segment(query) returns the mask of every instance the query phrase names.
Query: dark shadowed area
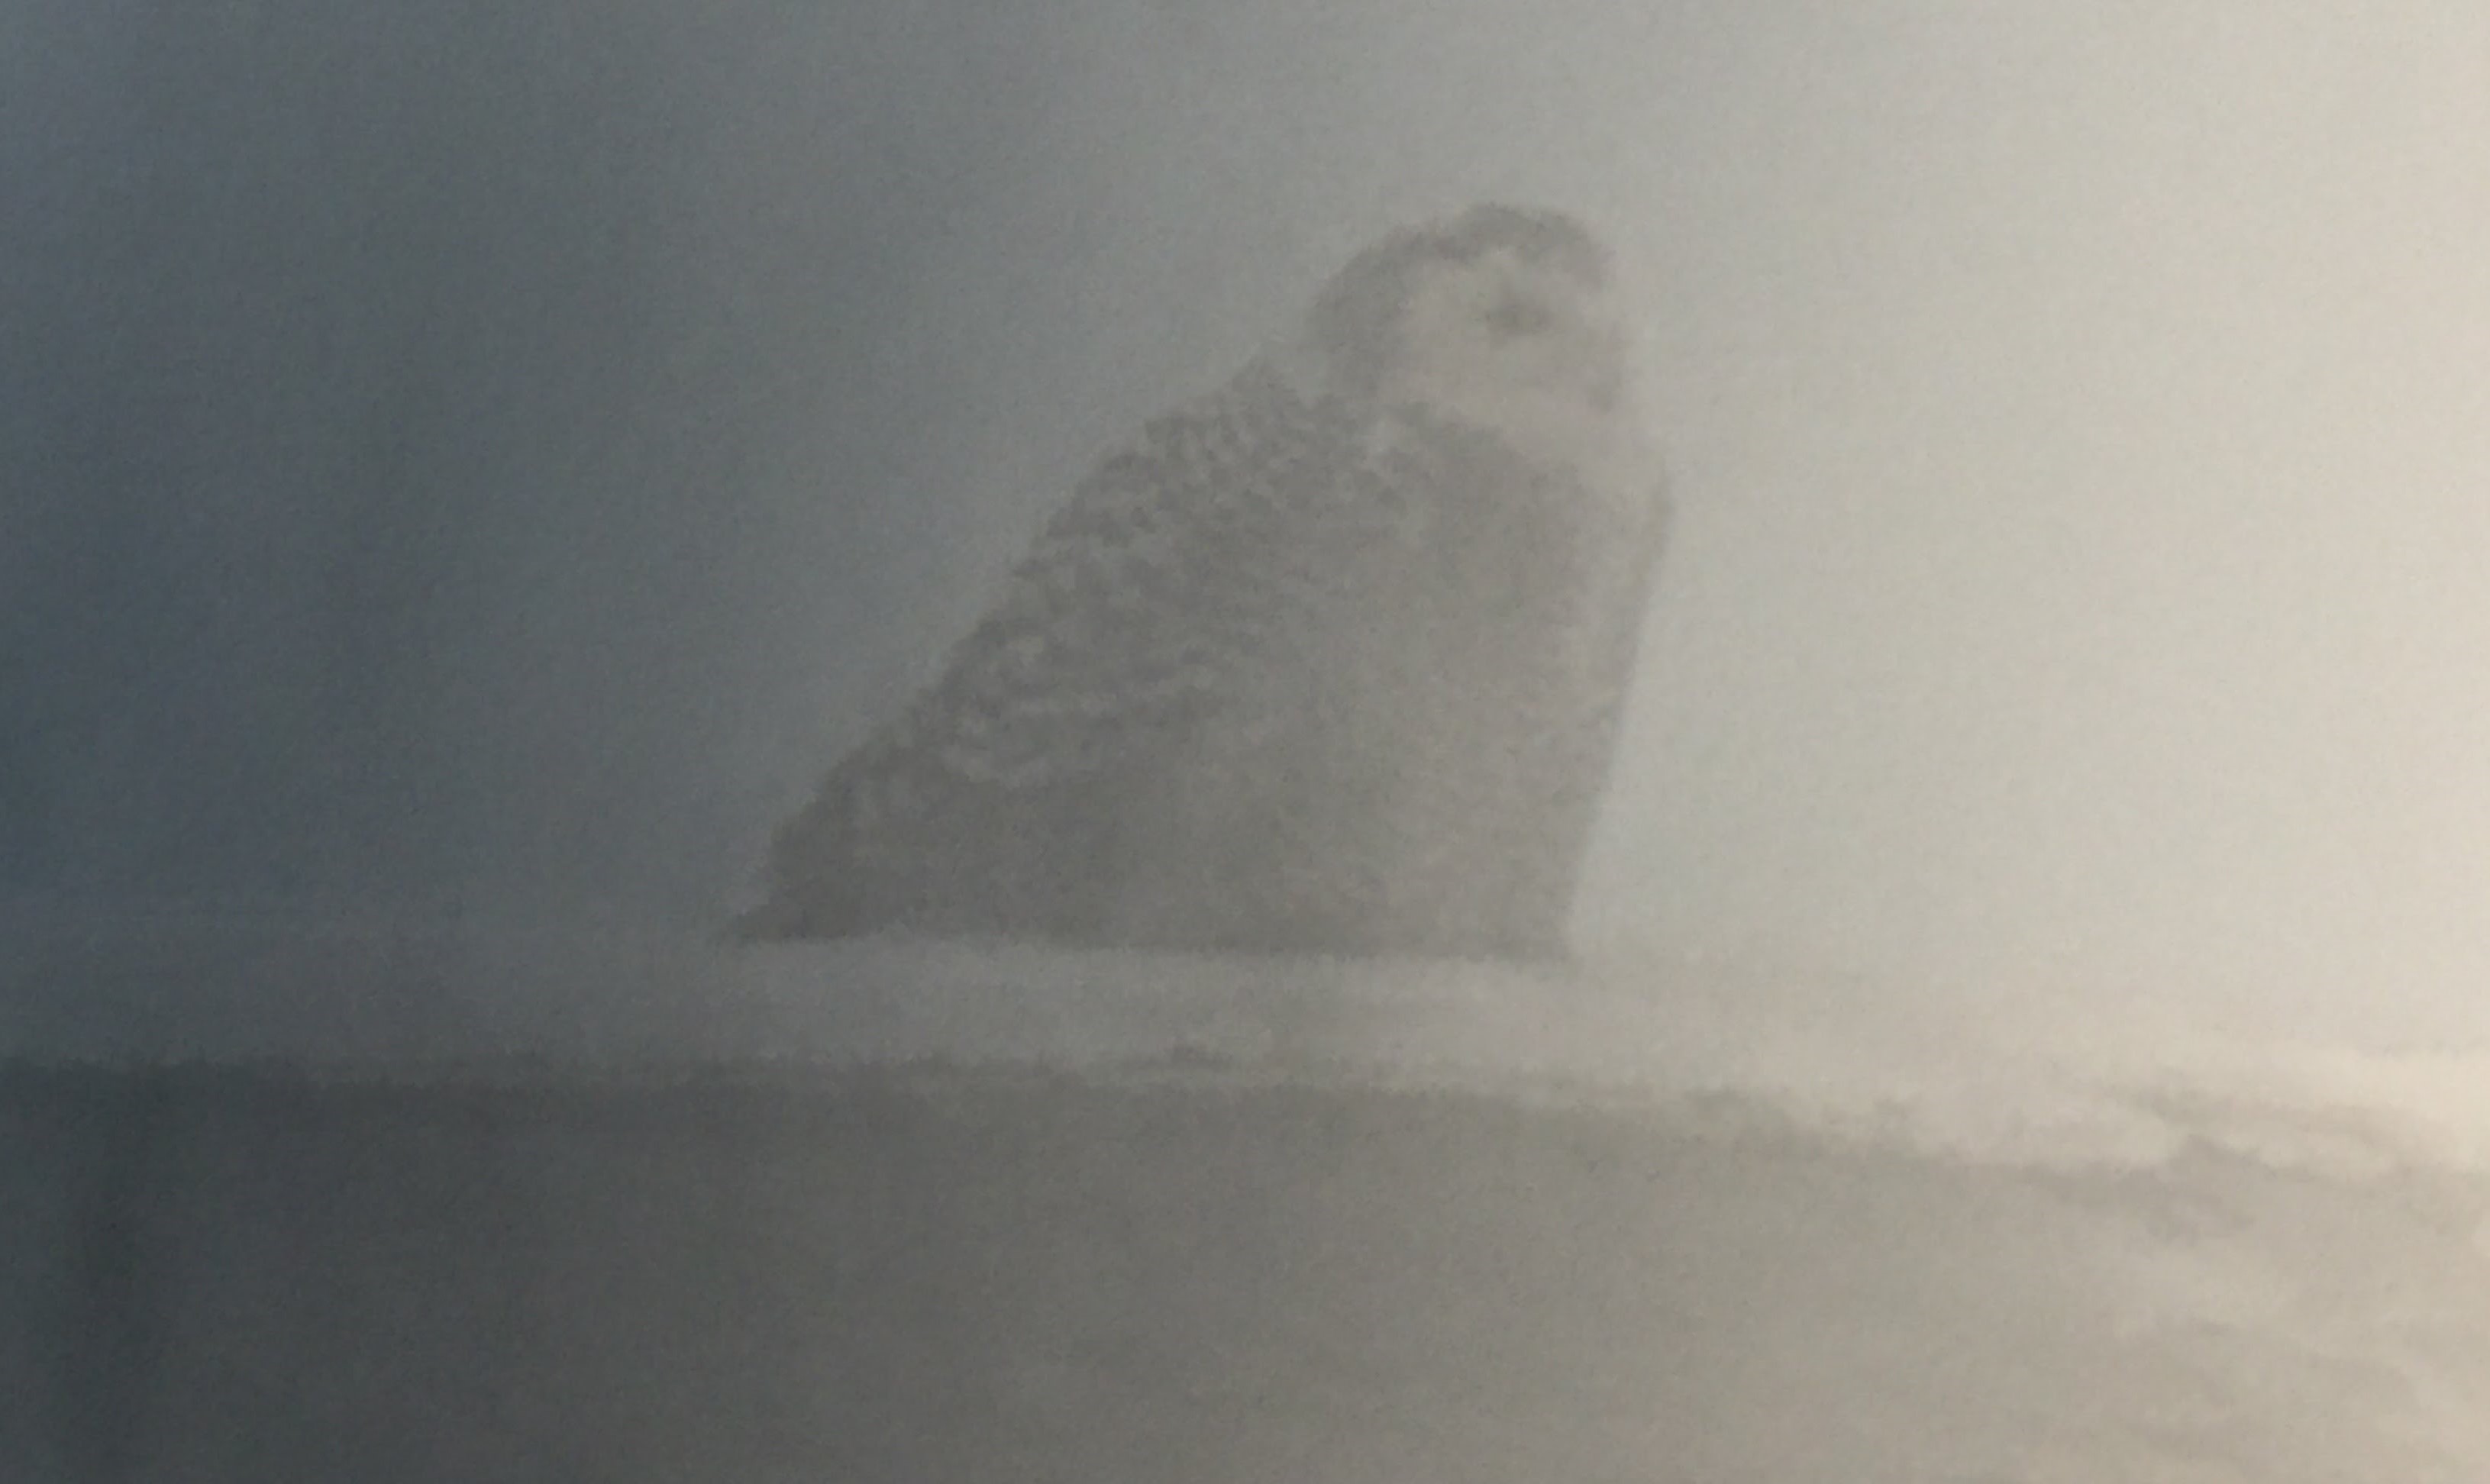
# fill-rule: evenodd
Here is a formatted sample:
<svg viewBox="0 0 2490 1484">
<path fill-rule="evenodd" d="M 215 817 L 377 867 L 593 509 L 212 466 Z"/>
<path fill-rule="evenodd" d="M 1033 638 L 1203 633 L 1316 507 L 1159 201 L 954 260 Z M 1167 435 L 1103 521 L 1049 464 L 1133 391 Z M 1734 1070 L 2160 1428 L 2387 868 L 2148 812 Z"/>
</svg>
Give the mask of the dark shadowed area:
<svg viewBox="0 0 2490 1484">
<path fill-rule="evenodd" d="M 708 96 L 768 41 L 761 13 L 694 23 L 649 8 L 426 9 L 103 4 L 21 6 L 10 52 L 34 81 L 8 94 L 11 173 L 30 209 L 11 214 L 6 400 L 6 722 L 0 722 L 0 878 L 22 891 L 421 902 L 639 896 L 726 874 L 717 790 L 736 787 L 737 726 L 795 641 L 734 595 L 780 556 L 822 552 L 818 500 L 788 501 L 762 467 L 821 404 L 822 344 L 891 337 L 907 272 L 905 194 L 877 195 L 871 219 L 826 205 L 781 232 L 700 206 L 726 122 Z M 872 448 L 828 447 L 822 463 L 861 472 L 880 467 Z M 839 88 L 803 127 L 838 138 Z"/>
<path fill-rule="evenodd" d="M 2490 1377 L 2490 1292 L 2465 1236 L 2490 1191 L 2418 1171 L 2360 1179 L 2278 1168 L 2208 1141 L 2157 1170 L 1996 1170 L 1812 1134 L 1736 1098 L 1640 1111 L 1538 1111 L 1464 1095 L 1235 1085 L 1202 1068 L 1124 1084 L 921 1067 L 858 1076 L 695 1074 L 666 1082 L 320 1086 L 244 1072 L 165 1073 L 144 1084 L 22 1070 L 0 1083 L 0 1133 L 12 1151 L 0 1236 L 14 1251 L 71 1252 L 73 1273 L 13 1262 L 0 1411 L 17 1465 L 72 1479 L 1322 1479 L 1716 1481 L 2460 1481 L 2490 1457 L 2475 1403 Z M 83 1168 L 145 1120 L 159 1128 L 135 1176 L 43 1179 Z"/>
</svg>

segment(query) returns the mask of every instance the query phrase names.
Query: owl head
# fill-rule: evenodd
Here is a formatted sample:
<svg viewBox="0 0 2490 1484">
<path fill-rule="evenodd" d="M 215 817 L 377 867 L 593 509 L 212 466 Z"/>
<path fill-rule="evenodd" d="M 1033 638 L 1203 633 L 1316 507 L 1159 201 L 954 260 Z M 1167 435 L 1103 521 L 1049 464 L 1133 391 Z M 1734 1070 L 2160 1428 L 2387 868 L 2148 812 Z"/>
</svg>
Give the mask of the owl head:
<svg viewBox="0 0 2490 1484">
<path fill-rule="evenodd" d="M 1500 435 L 1521 451 L 1563 457 L 1627 420 L 1628 338 L 1613 289 L 1608 253 L 1578 221 L 1561 213 L 1491 204 L 1392 234 L 1358 254 L 1323 290 L 1313 308 L 1307 332 L 1336 393 L 1379 411 L 1415 410 Z"/>
</svg>

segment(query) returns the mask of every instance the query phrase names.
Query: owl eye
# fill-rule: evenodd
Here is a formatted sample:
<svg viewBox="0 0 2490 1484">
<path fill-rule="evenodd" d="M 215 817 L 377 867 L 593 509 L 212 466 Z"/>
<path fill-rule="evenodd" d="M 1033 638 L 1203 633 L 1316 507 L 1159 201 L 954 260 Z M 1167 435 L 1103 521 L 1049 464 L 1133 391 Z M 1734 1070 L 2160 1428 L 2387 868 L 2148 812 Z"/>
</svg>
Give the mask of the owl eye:
<svg viewBox="0 0 2490 1484">
<path fill-rule="evenodd" d="M 1499 339 L 1536 333 L 1545 330 L 1552 322 L 1552 314 L 1544 304 L 1514 295 L 1505 295 L 1485 313 L 1484 320 L 1491 332 Z"/>
</svg>

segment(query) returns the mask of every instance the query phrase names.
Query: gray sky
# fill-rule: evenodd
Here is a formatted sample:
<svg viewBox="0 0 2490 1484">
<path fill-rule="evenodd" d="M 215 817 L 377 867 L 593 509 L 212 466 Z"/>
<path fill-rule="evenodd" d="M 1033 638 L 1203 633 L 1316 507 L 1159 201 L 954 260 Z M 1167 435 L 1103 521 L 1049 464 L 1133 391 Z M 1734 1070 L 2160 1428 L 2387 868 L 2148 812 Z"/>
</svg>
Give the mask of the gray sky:
<svg viewBox="0 0 2490 1484">
<path fill-rule="evenodd" d="M 2490 13 L 2473 5 L 1531 2 L 932 3 L 444 6 L 18 0 L 0 48 L 0 887 L 634 905 L 702 919 L 740 894 L 768 823 L 934 666 L 1047 510 L 1103 447 L 1180 389 L 1211 386 L 1376 230 L 1488 196 L 1575 209 L 1614 242 L 1643 307 L 1649 405 L 1674 466 L 1682 518 L 1584 929 L 1908 978 L 2044 983 L 2474 1023 L 2490 965 L 2490 712 L 2475 697 L 2490 647 Z"/>
</svg>

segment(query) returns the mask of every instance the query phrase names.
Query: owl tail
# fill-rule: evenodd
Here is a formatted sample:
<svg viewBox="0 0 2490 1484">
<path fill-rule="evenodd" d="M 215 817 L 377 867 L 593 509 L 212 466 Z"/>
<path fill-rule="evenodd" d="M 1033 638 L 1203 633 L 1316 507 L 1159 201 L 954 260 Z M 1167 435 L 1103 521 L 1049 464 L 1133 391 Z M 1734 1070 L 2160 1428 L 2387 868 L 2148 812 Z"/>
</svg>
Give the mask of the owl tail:
<svg viewBox="0 0 2490 1484">
<path fill-rule="evenodd" d="M 721 941 L 747 944 L 804 940 L 817 941 L 858 937 L 898 926 L 901 915 L 884 903 L 879 911 L 851 890 L 841 890 L 818 880 L 785 880 L 776 884 L 764 901 L 733 918 L 720 932 Z"/>
<path fill-rule="evenodd" d="M 859 890 L 853 845 L 855 831 L 851 799 L 835 781 L 780 828 L 770 845 L 765 899 L 732 919 L 718 933 L 723 942 L 744 944 L 854 937 L 889 925 L 887 911 L 874 912 Z"/>
<path fill-rule="evenodd" d="M 806 915 L 783 897 L 776 897 L 734 917 L 715 933 L 715 941 L 726 944 L 742 944 L 785 941 L 812 936 L 806 929 Z"/>
</svg>

